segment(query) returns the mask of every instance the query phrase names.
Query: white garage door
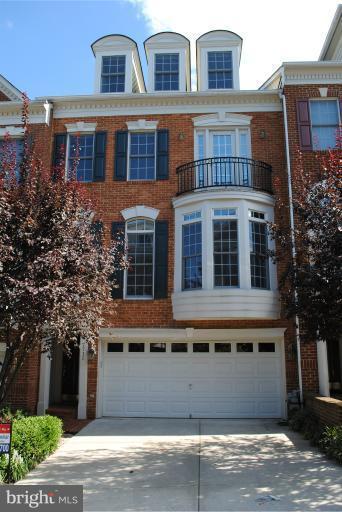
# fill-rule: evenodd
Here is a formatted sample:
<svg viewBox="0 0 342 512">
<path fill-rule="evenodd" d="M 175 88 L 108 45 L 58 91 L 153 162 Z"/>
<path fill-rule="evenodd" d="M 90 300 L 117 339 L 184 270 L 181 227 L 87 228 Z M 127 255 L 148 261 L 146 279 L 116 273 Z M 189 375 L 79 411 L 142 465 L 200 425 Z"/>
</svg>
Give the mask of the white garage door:
<svg viewBox="0 0 342 512">
<path fill-rule="evenodd" d="M 103 416 L 144 417 L 243 418 L 280 417 L 282 413 L 283 391 L 281 353 L 280 343 L 272 342 L 175 342 L 150 342 L 114 343 L 108 342 L 104 344 L 102 398 Z"/>
</svg>

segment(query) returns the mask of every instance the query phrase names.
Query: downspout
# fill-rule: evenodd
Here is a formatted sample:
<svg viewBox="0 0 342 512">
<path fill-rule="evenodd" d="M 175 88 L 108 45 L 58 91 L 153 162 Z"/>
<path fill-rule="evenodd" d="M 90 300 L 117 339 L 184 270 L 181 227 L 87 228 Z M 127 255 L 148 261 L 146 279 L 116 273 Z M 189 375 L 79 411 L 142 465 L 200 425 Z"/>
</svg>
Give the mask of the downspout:
<svg viewBox="0 0 342 512">
<path fill-rule="evenodd" d="M 292 258 L 295 263 L 296 260 L 296 252 L 294 230 L 295 225 L 294 220 L 293 201 L 292 183 L 291 166 L 289 145 L 288 126 L 287 113 L 286 98 L 284 94 L 280 92 L 280 96 L 282 100 L 283 108 L 284 121 L 285 135 L 286 157 L 289 201 L 290 220 L 292 251 Z M 301 356 L 300 336 L 299 319 L 297 315 L 295 317 L 295 330 L 297 353 L 297 358 L 298 380 L 299 390 L 300 406 L 303 407 L 303 388 L 302 379 Z M 295 300 L 297 300 L 297 292 L 295 289 Z"/>
</svg>

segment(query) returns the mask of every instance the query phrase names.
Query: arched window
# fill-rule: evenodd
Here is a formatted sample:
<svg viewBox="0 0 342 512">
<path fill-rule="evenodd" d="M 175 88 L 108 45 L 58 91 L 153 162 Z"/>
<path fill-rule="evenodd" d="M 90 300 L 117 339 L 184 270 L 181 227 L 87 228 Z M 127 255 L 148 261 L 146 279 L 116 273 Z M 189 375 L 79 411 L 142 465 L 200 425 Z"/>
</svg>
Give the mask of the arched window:
<svg viewBox="0 0 342 512">
<path fill-rule="evenodd" d="M 154 220 L 142 218 L 136 218 L 126 222 L 126 233 L 129 263 L 129 267 L 126 272 L 126 279 L 125 296 L 132 298 L 152 298 L 154 287 L 154 239 L 155 225 Z"/>
</svg>

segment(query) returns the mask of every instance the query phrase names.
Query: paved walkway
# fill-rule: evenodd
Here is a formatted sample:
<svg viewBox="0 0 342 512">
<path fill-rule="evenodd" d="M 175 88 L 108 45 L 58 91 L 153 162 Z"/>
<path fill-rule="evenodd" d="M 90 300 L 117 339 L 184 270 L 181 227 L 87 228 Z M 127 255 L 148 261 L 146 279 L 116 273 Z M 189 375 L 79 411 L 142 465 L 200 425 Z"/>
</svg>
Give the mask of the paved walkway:
<svg viewBox="0 0 342 512">
<path fill-rule="evenodd" d="M 59 450 L 37 468 L 21 484 L 84 484 L 84 510 L 89 511 L 244 511 L 250 510 L 277 511 L 342 511 L 342 467 L 328 460 L 299 436 L 271 420 L 208 420 L 156 419 L 100 419 L 91 423 L 77 435 L 65 441 Z"/>
</svg>

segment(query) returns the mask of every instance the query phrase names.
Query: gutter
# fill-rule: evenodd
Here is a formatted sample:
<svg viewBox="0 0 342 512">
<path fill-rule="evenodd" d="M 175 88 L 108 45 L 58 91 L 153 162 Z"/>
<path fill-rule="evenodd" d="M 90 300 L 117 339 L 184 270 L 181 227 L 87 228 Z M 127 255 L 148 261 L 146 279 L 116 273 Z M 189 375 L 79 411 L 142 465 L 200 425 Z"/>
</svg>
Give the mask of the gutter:
<svg viewBox="0 0 342 512">
<path fill-rule="evenodd" d="M 292 201 L 293 199 L 291 166 L 289 145 L 288 126 L 287 113 L 286 98 L 282 91 L 279 95 L 283 104 L 284 122 L 285 134 L 286 156 L 287 169 L 288 189 L 289 198 L 290 216 L 291 239 L 292 245 L 292 258 L 295 263 L 296 257 L 296 252 L 294 230 L 295 225 L 294 218 L 294 214 Z M 300 406 L 303 407 L 303 388 L 302 379 L 301 356 L 300 336 L 299 319 L 297 315 L 295 317 L 295 330 L 297 353 L 297 362 L 298 378 L 299 392 Z M 297 292 L 295 289 L 295 299 L 297 299 Z"/>
</svg>

